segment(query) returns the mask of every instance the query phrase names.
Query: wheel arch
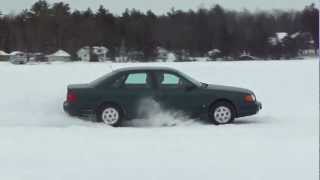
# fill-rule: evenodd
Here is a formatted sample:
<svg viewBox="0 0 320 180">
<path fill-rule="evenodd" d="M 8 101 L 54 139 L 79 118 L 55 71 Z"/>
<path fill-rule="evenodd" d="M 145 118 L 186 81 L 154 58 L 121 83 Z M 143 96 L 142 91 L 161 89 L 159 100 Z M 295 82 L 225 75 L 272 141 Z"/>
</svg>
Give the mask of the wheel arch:
<svg viewBox="0 0 320 180">
<path fill-rule="evenodd" d="M 105 101 L 103 102 L 102 102 L 98 105 L 96 107 L 94 111 L 96 113 L 104 106 L 109 105 L 117 107 L 121 112 L 124 118 L 125 117 L 127 116 L 127 113 L 124 107 L 119 103 L 112 101 Z"/>
<path fill-rule="evenodd" d="M 238 117 L 238 109 L 233 101 L 230 100 L 226 98 L 221 98 L 214 100 L 211 104 L 210 102 L 209 111 L 210 112 L 214 105 L 221 102 L 226 102 L 230 104 L 234 108 L 235 112 L 235 117 Z"/>
</svg>

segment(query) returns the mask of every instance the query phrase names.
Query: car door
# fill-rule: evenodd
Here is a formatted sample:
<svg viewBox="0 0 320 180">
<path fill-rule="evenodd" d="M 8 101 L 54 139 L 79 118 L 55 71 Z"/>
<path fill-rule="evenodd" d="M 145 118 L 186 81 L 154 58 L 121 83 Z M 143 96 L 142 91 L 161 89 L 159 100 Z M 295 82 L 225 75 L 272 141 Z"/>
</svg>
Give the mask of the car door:
<svg viewBox="0 0 320 180">
<path fill-rule="evenodd" d="M 155 99 L 166 109 L 176 111 L 181 111 L 189 115 L 195 114 L 199 109 L 201 105 L 199 105 L 197 100 L 198 94 L 196 86 L 182 77 L 177 74 L 170 72 L 165 72 L 159 71 L 155 73 L 157 83 L 156 86 L 157 87 L 155 95 Z M 193 86 L 195 88 L 189 88 Z"/>
<path fill-rule="evenodd" d="M 139 117 L 139 113 L 141 106 L 141 105 L 145 99 L 149 99 L 153 97 L 154 87 L 152 82 L 150 73 L 145 71 L 140 71 L 142 72 L 131 72 L 127 74 L 120 87 L 118 91 L 121 95 L 122 103 L 125 107 L 126 110 L 129 117 L 130 118 L 134 118 Z"/>
</svg>

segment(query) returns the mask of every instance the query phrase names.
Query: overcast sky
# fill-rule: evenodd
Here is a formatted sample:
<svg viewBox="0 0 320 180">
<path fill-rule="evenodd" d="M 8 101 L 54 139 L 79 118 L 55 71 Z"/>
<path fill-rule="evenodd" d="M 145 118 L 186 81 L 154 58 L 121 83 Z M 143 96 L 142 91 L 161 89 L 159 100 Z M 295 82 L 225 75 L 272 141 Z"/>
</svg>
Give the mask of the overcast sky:
<svg viewBox="0 0 320 180">
<path fill-rule="evenodd" d="M 303 9 L 305 5 L 308 5 L 314 2 L 320 2 L 317 0 L 66 0 L 63 2 L 69 3 L 71 8 L 74 9 L 84 10 L 89 7 L 95 10 L 102 4 L 113 13 L 120 14 L 127 8 L 135 8 L 144 11 L 150 9 L 157 14 L 162 14 L 167 12 L 173 7 L 176 9 L 188 10 L 189 9 L 196 9 L 200 7 L 209 7 L 215 4 L 219 4 L 226 8 L 230 9 L 239 10 L 246 8 L 250 10 L 254 10 L 258 9 L 262 10 L 275 9 Z M 13 12 L 15 13 L 19 12 L 23 9 L 29 9 L 33 3 L 38 0 L 0 0 L 0 11 L 6 14 Z M 51 3 L 56 2 L 61 2 L 58 0 L 46 0 Z"/>
</svg>

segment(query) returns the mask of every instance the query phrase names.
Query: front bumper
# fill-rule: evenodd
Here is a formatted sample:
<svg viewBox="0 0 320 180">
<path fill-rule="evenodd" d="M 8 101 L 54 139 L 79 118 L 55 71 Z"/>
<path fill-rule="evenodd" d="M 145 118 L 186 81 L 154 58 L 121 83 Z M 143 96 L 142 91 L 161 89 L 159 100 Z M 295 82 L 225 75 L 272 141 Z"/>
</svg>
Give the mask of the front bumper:
<svg viewBox="0 0 320 180">
<path fill-rule="evenodd" d="M 257 112 L 261 110 L 262 108 L 262 103 L 257 101 L 256 103 L 257 105 Z"/>
<path fill-rule="evenodd" d="M 258 101 L 255 102 L 255 103 L 243 105 L 239 107 L 237 117 L 241 117 L 253 115 L 258 113 L 262 108 L 262 103 Z"/>
</svg>

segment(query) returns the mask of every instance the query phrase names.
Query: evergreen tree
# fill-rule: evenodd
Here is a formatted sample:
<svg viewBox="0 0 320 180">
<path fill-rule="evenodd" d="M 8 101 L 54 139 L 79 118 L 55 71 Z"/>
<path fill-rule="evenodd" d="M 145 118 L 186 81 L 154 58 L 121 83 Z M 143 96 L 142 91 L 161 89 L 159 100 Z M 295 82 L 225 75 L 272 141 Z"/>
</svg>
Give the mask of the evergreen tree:
<svg viewBox="0 0 320 180">
<path fill-rule="evenodd" d="M 317 49 L 319 45 L 319 11 L 314 4 L 305 7 L 303 11 L 282 10 L 262 11 L 251 12 L 247 10 L 235 11 L 225 9 L 219 5 L 215 5 L 210 8 L 201 8 L 197 10 L 182 11 L 172 8 L 166 15 L 156 15 L 150 10 L 145 13 L 134 9 L 127 9 L 119 16 L 114 15 L 102 5 L 95 12 L 89 8 L 84 11 L 76 10 L 72 11 L 68 3 L 60 2 L 50 4 L 45 0 L 38 0 L 31 7 L 15 15 L 0 15 L 0 49 L 8 51 L 21 50 L 21 51 L 50 53 L 62 48 L 75 57 L 77 51 L 84 46 L 106 46 L 110 51 L 111 57 L 119 56 L 121 47 L 125 41 L 126 53 L 134 52 L 139 55 L 143 54 L 141 61 L 152 61 L 156 55 L 156 48 L 160 46 L 183 56 L 202 56 L 214 49 L 221 51 L 221 56 L 239 56 L 244 50 L 254 56 L 267 57 L 272 53 L 274 57 L 280 57 L 283 53 L 283 45 L 270 46 L 269 39 L 277 32 L 287 32 L 289 35 L 298 32 L 311 34 L 314 41 L 314 48 Z M 300 40 L 305 38 L 300 38 L 299 42 L 287 39 L 285 43 L 290 55 L 296 56 L 299 49 L 307 48 L 308 44 Z"/>
<path fill-rule="evenodd" d="M 303 11 L 302 17 L 302 21 L 304 25 L 304 30 L 311 33 L 313 37 L 314 43 L 314 48 L 317 49 L 319 48 L 319 11 L 315 6 L 315 4 L 311 4 L 310 6 L 305 7 L 305 9 Z"/>
</svg>

